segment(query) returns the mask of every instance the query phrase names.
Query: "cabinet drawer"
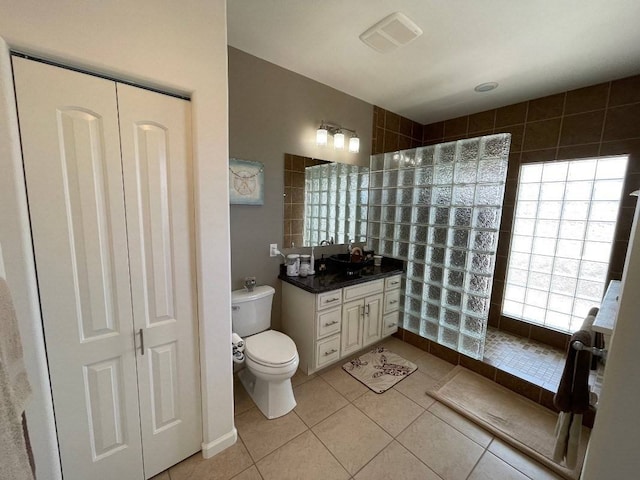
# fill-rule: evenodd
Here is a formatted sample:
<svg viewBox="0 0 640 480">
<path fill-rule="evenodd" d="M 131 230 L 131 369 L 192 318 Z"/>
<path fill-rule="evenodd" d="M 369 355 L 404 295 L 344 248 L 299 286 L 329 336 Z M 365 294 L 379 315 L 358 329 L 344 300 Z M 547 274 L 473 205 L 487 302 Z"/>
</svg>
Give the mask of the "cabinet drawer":
<svg viewBox="0 0 640 480">
<path fill-rule="evenodd" d="M 319 312 L 316 315 L 316 330 L 317 334 L 315 338 L 319 339 L 335 333 L 339 333 L 341 328 L 341 323 L 342 311 L 341 307 L 331 309 Z"/>
<path fill-rule="evenodd" d="M 384 300 L 384 313 L 386 314 L 398 310 L 399 306 L 400 298 L 400 289 L 396 289 L 385 293 Z"/>
<path fill-rule="evenodd" d="M 351 300 L 382 292 L 384 288 L 384 282 L 381 278 L 381 280 L 372 281 L 365 283 L 356 285 L 349 287 L 344 288 L 344 302 Z"/>
<path fill-rule="evenodd" d="M 382 336 L 386 336 L 395 333 L 398 329 L 398 324 L 399 312 L 397 311 L 392 313 L 388 314 L 383 317 Z"/>
<path fill-rule="evenodd" d="M 386 278 L 385 281 L 385 290 L 388 290 L 399 289 L 401 285 L 401 275 L 397 275 L 395 276 Z"/>
<path fill-rule="evenodd" d="M 316 369 L 321 368 L 324 366 L 332 363 L 340 359 L 340 335 L 338 334 L 316 342 L 316 360 L 315 365 Z"/>
<path fill-rule="evenodd" d="M 342 290 L 335 290 L 328 292 L 318 294 L 317 299 L 317 310 L 321 310 L 327 308 L 340 305 L 342 302 Z"/>
</svg>

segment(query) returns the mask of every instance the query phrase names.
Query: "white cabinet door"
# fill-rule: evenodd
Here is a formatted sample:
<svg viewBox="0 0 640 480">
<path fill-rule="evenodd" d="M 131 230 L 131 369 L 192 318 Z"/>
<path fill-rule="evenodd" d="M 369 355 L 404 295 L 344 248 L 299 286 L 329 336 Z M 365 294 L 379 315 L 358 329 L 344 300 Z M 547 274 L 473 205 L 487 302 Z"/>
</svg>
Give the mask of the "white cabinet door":
<svg viewBox="0 0 640 480">
<path fill-rule="evenodd" d="M 341 341 L 341 356 L 345 356 L 362 348 L 363 337 L 362 336 L 363 330 L 362 328 L 364 316 L 364 300 L 358 300 L 347 303 L 343 305 L 342 316 Z"/>
<path fill-rule="evenodd" d="M 142 478 L 143 474 L 131 300 L 115 82 L 15 57 L 13 61 L 30 216 L 38 277 L 38 282 L 62 465 L 65 479 L 121 479 Z"/>
<path fill-rule="evenodd" d="M 386 336 L 390 335 L 394 333 L 398 330 L 398 318 L 400 312 L 396 311 L 389 314 L 384 315 L 383 319 L 382 336 Z"/>
<path fill-rule="evenodd" d="M 383 294 L 379 294 L 367 297 L 364 299 L 364 315 L 363 338 L 363 346 L 369 345 L 380 339 L 381 335 L 382 312 L 383 298 Z"/>
<path fill-rule="evenodd" d="M 197 332 L 193 194 L 191 157 L 190 102 L 118 83 L 117 90 L 121 136 L 134 320 L 136 335 L 144 335 L 144 356 L 138 339 L 137 358 L 140 408 L 145 477 L 150 477 L 200 450 L 202 438 L 201 405 Z"/>
</svg>

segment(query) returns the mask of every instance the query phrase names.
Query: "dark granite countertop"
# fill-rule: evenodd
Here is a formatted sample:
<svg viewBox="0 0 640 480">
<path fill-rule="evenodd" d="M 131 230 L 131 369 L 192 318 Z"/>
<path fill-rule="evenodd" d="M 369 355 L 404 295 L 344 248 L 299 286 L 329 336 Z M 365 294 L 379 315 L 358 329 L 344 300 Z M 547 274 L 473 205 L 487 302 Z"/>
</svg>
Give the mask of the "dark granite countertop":
<svg viewBox="0 0 640 480">
<path fill-rule="evenodd" d="M 372 265 L 364 268 L 355 276 L 349 276 L 345 273 L 340 271 L 330 270 L 305 277 L 291 277 L 287 276 L 282 264 L 279 279 L 314 294 L 321 293 L 371 281 L 397 275 L 403 273 L 403 262 L 392 258 L 384 258 L 381 266 L 377 267 Z"/>
</svg>

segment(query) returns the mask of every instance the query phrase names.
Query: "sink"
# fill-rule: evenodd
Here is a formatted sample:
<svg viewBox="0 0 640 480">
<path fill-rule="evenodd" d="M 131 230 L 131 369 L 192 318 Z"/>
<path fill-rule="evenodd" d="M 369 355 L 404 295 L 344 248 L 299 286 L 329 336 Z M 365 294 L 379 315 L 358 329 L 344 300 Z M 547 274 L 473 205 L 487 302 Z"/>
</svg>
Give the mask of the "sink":
<svg viewBox="0 0 640 480">
<path fill-rule="evenodd" d="M 373 259 L 365 259 L 361 257 L 361 261 L 355 262 L 351 261 L 351 255 L 347 253 L 342 254 L 337 254 L 329 256 L 328 259 L 333 265 L 339 268 L 348 272 L 356 272 L 365 267 L 371 265 L 374 263 Z"/>
</svg>

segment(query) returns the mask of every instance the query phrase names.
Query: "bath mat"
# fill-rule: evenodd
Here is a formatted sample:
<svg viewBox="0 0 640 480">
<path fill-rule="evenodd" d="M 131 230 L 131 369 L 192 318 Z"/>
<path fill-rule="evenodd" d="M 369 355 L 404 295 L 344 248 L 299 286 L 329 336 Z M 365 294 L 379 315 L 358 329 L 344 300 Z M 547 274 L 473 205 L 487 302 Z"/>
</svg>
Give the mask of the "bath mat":
<svg viewBox="0 0 640 480">
<path fill-rule="evenodd" d="M 416 365 L 383 347 L 376 347 L 375 349 L 343 365 L 344 370 L 370 389 L 376 393 L 382 393 L 392 387 L 397 383 L 418 369 Z"/>
<path fill-rule="evenodd" d="M 458 366 L 426 393 L 473 421 L 510 445 L 538 461 L 562 477 L 572 480 L 579 478 L 591 429 L 583 427 L 578 452 L 577 468 L 573 471 L 553 461 L 554 431 L 558 415 L 554 412 L 463 367 Z"/>
</svg>

